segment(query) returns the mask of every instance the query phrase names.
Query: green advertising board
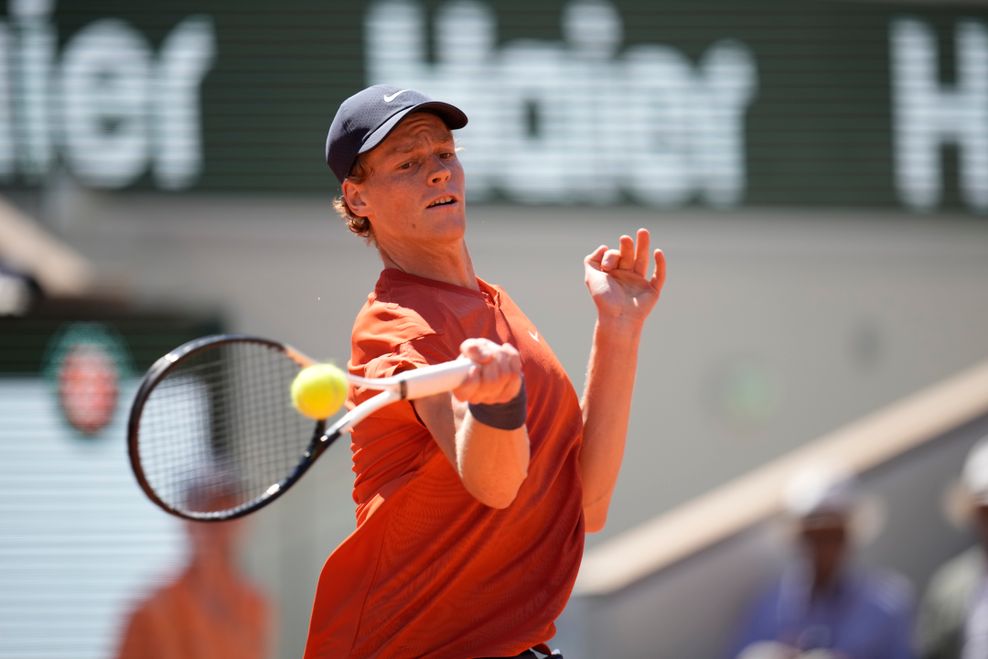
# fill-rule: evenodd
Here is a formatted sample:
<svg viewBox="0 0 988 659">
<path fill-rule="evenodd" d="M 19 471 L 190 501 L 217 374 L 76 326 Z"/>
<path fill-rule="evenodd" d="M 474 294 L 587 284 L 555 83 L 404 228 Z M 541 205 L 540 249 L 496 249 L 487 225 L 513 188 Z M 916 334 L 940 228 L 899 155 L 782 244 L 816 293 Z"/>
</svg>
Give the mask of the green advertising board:
<svg viewBox="0 0 988 659">
<path fill-rule="evenodd" d="M 988 9 L 967 3 L 694 0 L 444 1 L 389 0 L 343 3 L 306 1 L 240 2 L 225 0 L 57 3 L 52 0 L 12 0 L 0 29 L 0 179 L 7 188 L 41 186 L 57 172 L 66 172 L 85 186 L 97 189 L 277 193 L 332 191 L 336 182 L 322 161 L 324 135 L 339 101 L 367 84 L 385 81 L 422 90 L 460 104 L 472 120 L 458 137 L 473 201 L 594 205 L 629 203 L 665 208 L 695 205 L 718 208 L 810 206 L 988 211 Z"/>
</svg>

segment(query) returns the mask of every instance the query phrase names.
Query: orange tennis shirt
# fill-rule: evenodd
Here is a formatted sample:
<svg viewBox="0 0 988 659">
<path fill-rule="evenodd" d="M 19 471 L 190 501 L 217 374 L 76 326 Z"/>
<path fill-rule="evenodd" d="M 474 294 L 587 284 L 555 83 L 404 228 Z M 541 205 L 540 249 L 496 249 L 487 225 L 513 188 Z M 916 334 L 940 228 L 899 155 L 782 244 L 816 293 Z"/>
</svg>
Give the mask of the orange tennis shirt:
<svg viewBox="0 0 988 659">
<path fill-rule="evenodd" d="M 527 425 L 531 446 L 529 473 L 512 504 L 502 511 L 482 505 L 466 491 L 453 467 L 406 400 L 385 408 L 361 423 L 352 433 L 352 442 L 357 528 L 327 559 L 317 586 L 305 658 L 354 657 L 425 657 L 459 659 L 488 656 L 510 656 L 551 638 L 574 584 L 585 544 L 578 456 L 582 439 L 582 415 L 573 386 L 542 336 L 503 290 L 478 279 L 479 291 L 426 279 L 390 269 L 384 271 L 354 324 L 350 372 L 376 378 L 458 357 L 461 341 L 475 336 L 514 345 L 520 353 L 527 392 Z M 350 405 L 361 402 L 376 392 L 352 390 Z"/>
</svg>

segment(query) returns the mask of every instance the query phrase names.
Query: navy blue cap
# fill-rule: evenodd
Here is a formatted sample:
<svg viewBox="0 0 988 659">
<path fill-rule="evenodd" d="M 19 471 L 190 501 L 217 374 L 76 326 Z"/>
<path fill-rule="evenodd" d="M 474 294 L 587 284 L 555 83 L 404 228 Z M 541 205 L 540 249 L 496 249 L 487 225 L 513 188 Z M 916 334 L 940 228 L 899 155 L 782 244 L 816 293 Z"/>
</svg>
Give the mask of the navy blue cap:
<svg viewBox="0 0 988 659">
<path fill-rule="evenodd" d="M 415 111 L 425 111 L 438 115 L 451 130 L 464 127 L 467 123 L 467 117 L 459 108 L 444 102 L 436 101 L 417 91 L 389 85 L 374 85 L 363 90 L 345 100 L 340 106 L 328 132 L 325 150 L 326 162 L 341 183 L 350 172 L 359 154 L 367 152 L 378 146 L 397 125 L 409 114 Z"/>
</svg>

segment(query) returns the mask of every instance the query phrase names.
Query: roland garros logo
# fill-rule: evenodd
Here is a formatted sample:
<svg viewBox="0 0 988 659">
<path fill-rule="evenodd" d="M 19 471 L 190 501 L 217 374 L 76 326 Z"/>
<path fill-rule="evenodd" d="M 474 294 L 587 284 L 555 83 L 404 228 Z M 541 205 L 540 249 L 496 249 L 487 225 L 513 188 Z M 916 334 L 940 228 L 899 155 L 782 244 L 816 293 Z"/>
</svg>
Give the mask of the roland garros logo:
<svg viewBox="0 0 988 659">
<path fill-rule="evenodd" d="M 122 342 L 104 326 L 92 323 L 79 323 L 71 326 L 55 338 L 49 351 L 46 370 L 49 381 L 56 396 L 58 407 L 65 421 L 74 429 L 87 436 L 94 436 L 104 429 L 113 421 L 119 405 L 121 375 L 128 370 Z"/>
</svg>

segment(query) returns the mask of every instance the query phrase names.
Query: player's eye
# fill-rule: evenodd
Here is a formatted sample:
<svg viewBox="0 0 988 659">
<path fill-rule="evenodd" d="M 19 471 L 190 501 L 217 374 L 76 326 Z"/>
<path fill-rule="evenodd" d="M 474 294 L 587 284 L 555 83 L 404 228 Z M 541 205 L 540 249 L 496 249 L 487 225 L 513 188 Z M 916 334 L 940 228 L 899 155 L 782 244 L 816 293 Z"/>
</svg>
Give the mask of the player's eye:
<svg viewBox="0 0 988 659">
<path fill-rule="evenodd" d="M 447 151 L 440 153 L 440 158 L 445 160 L 454 158 L 456 157 L 456 153 L 452 151 Z"/>
</svg>

